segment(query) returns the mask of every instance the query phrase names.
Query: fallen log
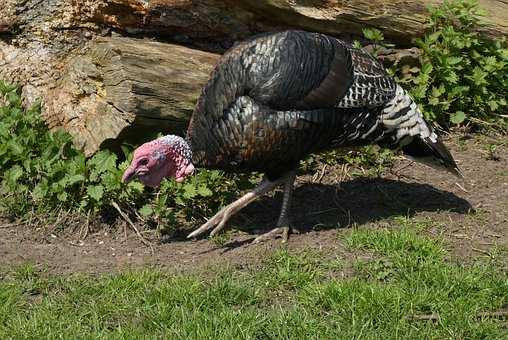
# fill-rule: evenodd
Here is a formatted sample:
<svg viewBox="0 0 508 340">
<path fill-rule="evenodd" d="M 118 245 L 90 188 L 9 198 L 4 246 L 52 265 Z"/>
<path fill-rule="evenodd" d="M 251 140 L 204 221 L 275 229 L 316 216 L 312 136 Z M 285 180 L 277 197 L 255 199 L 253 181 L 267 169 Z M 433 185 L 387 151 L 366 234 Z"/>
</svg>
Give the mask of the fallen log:
<svg viewBox="0 0 508 340">
<path fill-rule="evenodd" d="M 429 15 L 428 6 L 437 5 L 443 2 L 439 0 L 397 0 L 391 1 L 369 0 L 339 1 L 322 1 L 318 0 L 300 1 L 281 0 L 283 1 L 263 0 L 254 1 L 246 0 L 230 0 L 241 4 L 240 6 L 249 11 L 257 14 L 269 22 L 276 22 L 282 25 L 288 25 L 338 36 L 345 33 L 350 33 L 357 36 L 362 34 L 362 28 L 373 27 L 381 30 L 389 41 L 406 46 L 410 45 L 414 38 L 422 36 L 428 27 L 426 26 Z M 484 32 L 493 36 L 504 36 L 508 34 L 508 4 L 506 0 L 479 0 L 479 6 L 487 11 Z"/>
<path fill-rule="evenodd" d="M 305 1 L 283 0 L 127 0 L 49 0 L 45 1 L 29 0 L 4 0 L 0 10 L 0 26 L 3 31 L 7 31 L 15 24 L 20 33 L 35 34 L 42 40 L 51 43 L 46 37 L 54 36 L 52 32 L 72 31 L 86 29 L 97 32 L 107 27 L 119 29 L 128 33 L 152 33 L 157 36 L 167 36 L 183 41 L 204 39 L 227 45 L 233 41 L 259 32 L 291 28 L 301 28 L 335 35 L 350 34 L 360 36 L 364 27 L 376 27 L 383 31 L 387 39 L 400 45 L 408 45 L 414 37 L 421 36 L 426 28 L 425 24 L 429 15 L 427 6 L 441 4 L 442 0 L 397 0 L 393 1 L 371 0 L 333 1 L 309 0 Z M 486 31 L 493 36 L 504 36 L 508 34 L 508 5 L 506 0 L 479 0 L 479 5 L 488 13 L 485 17 Z"/>
<path fill-rule="evenodd" d="M 86 53 L 70 59 L 62 79 L 58 81 L 46 100 L 46 118 L 51 127 L 58 126 L 63 127 L 73 135 L 76 145 L 80 146 L 89 156 L 105 143 L 109 143 L 116 139 L 138 142 L 156 132 L 183 134 L 202 88 L 219 56 L 214 54 L 171 44 L 167 44 L 141 39 L 115 37 L 113 38 L 102 38 L 91 44 Z"/>
</svg>

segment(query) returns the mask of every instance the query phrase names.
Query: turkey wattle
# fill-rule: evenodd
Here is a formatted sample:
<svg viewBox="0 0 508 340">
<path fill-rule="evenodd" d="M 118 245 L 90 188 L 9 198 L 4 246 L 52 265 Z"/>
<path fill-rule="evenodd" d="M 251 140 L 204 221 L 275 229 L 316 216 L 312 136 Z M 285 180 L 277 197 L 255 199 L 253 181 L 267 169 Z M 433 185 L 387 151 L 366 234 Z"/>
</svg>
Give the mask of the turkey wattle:
<svg viewBox="0 0 508 340">
<path fill-rule="evenodd" d="M 425 122 L 414 101 L 386 72 L 382 65 L 367 53 L 337 39 L 321 34 L 299 31 L 287 31 L 257 37 L 237 45 L 224 54 L 204 88 L 191 119 L 186 139 L 175 136 L 166 136 L 142 145 L 135 151 L 133 161 L 122 178 L 126 182 L 136 177 L 148 186 L 157 186 L 164 177 L 173 177 L 180 181 L 193 172 L 194 166 L 243 172 L 258 171 L 265 173 L 265 178 L 256 188 L 224 208 L 188 237 L 193 237 L 213 228 L 211 236 L 220 231 L 231 216 L 260 196 L 280 185 L 284 186 L 283 202 L 277 228 L 259 237 L 255 241 L 281 235 L 287 240 L 290 223 L 289 215 L 293 186 L 299 161 L 310 153 L 335 148 L 375 144 L 393 149 L 401 149 L 406 156 L 435 168 L 444 169 L 460 177 L 460 172 L 453 158 L 439 138 Z"/>
</svg>

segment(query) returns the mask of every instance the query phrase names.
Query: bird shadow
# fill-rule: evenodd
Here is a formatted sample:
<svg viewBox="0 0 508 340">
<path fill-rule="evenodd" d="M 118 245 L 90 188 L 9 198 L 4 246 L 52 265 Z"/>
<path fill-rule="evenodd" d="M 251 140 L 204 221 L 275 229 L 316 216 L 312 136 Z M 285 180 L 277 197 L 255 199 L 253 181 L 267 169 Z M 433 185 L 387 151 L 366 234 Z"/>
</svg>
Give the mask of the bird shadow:
<svg viewBox="0 0 508 340">
<path fill-rule="evenodd" d="M 472 210 L 471 204 L 466 200 L 450 192 L 438 189 L 428 184 L 405 182 L 381 178 L 355 178 L 355 179 L 334 185 L 307 183 L 295 188 L 291 212 L 293 227 L 303 233 L 320 229 L 345 228 L 354 225 L 361 225 L 396 216 L 404 216 L 411 217 L 420 212 L 448 211 L 465 214 Z M 244 209 L 232 222 L 237 229 L 250 233 L 262 233 L 270 230 L 275 226 L 280 210 L 282 192 L 278 192 L 273 196 L 265 196 Z"/>
</svg>

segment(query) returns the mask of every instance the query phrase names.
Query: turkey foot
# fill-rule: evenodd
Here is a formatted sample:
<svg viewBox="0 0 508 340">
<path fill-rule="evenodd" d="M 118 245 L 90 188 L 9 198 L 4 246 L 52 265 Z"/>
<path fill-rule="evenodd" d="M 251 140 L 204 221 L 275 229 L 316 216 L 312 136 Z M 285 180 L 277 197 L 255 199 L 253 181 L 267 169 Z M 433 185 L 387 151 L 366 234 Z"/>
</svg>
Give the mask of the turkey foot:
<svg viewBox="0 0 508 340">
<path fill-rule="evenodd" d="M 230 218 L 232 216 L 259 197 L 271 191 L 279 185 L 284 184 L 285 186 L 283 202 L 278 225 L 283 225 L 287 219 L 287 211 L 291 201 L 292 188 L 296 175 L 296 171 L 292 171 L 277 181 L 269 181 L 268 179 L 264 179 L 257 187 L 226 207 L 222 209 L 199 228 L 187 236 L 187 238 L 192 238 L 198 236 L 211 229 L 215 228 L 211 231 L 210 236 L 214 236 L 223 229 Z M 288 191 L 288 183 L 290 183 L 290 188 Z"/>
<path fill-rule="evenodd" d="M 299 231 L 290 227 L 289 211 L 291 206 L 292 197 L 293 195 L 294 183 L 296 176 L 296 171 L 291 171 L 288 175 L 284 180 L 284 193 L 281 210 L 278 222 L 277 227 L 270 231 L 257 237 L 252 243 L 257 243 L 271 239 L 281 236 L 282 238 L 282 243 L 286 243 L 288 240 L 290 230 L 297 233 Z"/>
<path fill-rule="evenodd" d="M 272 190 L 276 187 L 281 184 L 281 180 L 275 181 L 274 182 L 264 179 L 255 189 L 249 192 L 234 202 L 222 209 L 199 228 L 187 236 L 187 238 L 192 238 L 200 235 L 212 228 L 215 227 L 210 234 L 211 236 L 215 235 L 224 228 L 226 223 L 230 217 L 262 195 Z"/>
<path fill-rule="evenodd" d="M 274 239 L 278 237 L 282 237 L 282 243 L 286 243 L 288 241 L 289 235 L 290 227 L 286 226 L 284 227 L 277 227 L 266 233 L 261 235 L 254 239 L 253 244 L 259 243 L 270 239 Z"/>
</svg>

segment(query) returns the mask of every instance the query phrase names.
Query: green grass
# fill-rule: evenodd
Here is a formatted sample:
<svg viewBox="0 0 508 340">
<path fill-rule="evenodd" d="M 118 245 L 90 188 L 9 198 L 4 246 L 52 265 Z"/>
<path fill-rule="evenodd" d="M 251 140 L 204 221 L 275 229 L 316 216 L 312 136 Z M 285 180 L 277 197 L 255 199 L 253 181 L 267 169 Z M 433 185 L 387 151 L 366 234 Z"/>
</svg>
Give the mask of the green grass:
<svg viewBox="0 0 508 340">
<path fill-rule="evenodd" d="M 263 266 L 246 270 L 216 269 L 185 274 L 171 274 L 151 269 L 93 277 L 82 275 L 56 277 L 27 266 L 12 270 L 6 270 L 0 283 L 0 338 L 88 338 L 255 339 L 473 339 L 499 339 L 508 337 L 506 320 L 479 316 L 481 312 L 495 311 L 508 302 L 508 283 L 506 270 L 492 261 L 477 261 L 468 266 L 445 260 L 447 256 L 443 241 L 422 236 L 412 223 L 400 221 L 392 229 L 353 230 L 344 240 L 356 252 L 366 251 L 371 255 L 369 260 L 360 260 L 353 263 L 355 270 L 353 275 L 345 279 L 336 274 L 348 259 L 326 260 L 318 253 L 309 251 L 295 255 L 285 250 L 277 251 Z M 414 315 L 439 315 L 438 320 L 415 320 Z"/>
</svg>

